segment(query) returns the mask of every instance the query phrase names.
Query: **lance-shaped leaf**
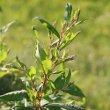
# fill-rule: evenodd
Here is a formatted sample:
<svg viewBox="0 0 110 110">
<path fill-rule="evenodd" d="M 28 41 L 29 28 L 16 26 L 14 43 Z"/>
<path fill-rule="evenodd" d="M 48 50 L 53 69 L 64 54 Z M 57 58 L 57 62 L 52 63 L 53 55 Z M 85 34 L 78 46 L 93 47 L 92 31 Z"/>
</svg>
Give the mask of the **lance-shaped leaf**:
<svg viewBox="0 0 110 110">
<path fill-rule="evenodd" d="M 24 98 L 28 98 L 27 92 L 25 90 L 21 90 L 19 91 L 15 91 L 7 93 L 3 95 L 0 95 L 0 100 L 9 101 L 19 101 L 23 99 Z"/>
<path fill-rule="evenodd" d="M 76 22 L 79 20 L 80 10 L 81 9 L 79 9 L 75 11 L 73 18 Z"/>
<path fill-rule="evenodd" d="M 49 59 L 45 59 L 47 60 L 42 61 L 42 63 L 47 74 L 50 70 L 51 72 L 52 66 L 52 61 Z"/>
<path fill-rule="evenodd" d="M 66 10 L 64 16 L 65 21 L 68 22 L 70 20 L 72 11 L 72 5 L 69 3 L 67 3 L 66 6 Z"/>
<path fill-rule="evenodd" d="M 32 29 L 33 30 L 36 38 L 38 40 L 39 37 L 37 29 L 34 25 Z"/>
<path fill-rule="evenodd" d="M 51 32 L 57 36 L 59 38 L 60 38 L 60 34 L 58 32 L 49 22 L 44 19 L 40 17 L 35 17 L 34 19 L 39 21 L 46 26 L 49 30 Z"/>
<path fill-rule="evenodd" d="M 35 55 L 38 68 L 38 69 L 41 74 L 42 70 L 42 63 L 45 59 L 46 61 L 47 56 L 46 52 L 44 50 L 39 44 L 37 41 L 36 48 L 36 54 Z"/>
<path fill-rule="evenodd" d="M 69 68 L 68 74 L 66 78 L 65 84 L 66 84 L 67 86 L 70 81 L 71 75 L 71 70 Z"/>
<path fill-rule="evenodd" d="M 59 50 L 55 49 L 57 48 L 52 48 L 50 52 L 50 55 L 51 59 L 56 59 L 57 61 L 59 54 Z"/>
<path fill-rule="evenodd" d="M 53 49 L 55 46 L 56 48 L 57 42 L 58 44 L 59 39 L 55 40 L 52 44 Z"/>
<path fill-rule="evenodd" d="M 44 105 L 48 108 L 51 107 L 55 108 L 53 107 L 58 107 L 63 108 L 67 110 L 85 110 L 85 108 L 79 105 L 74 104 L 70 104 L 60 103 L 51 103 Z M 57 110 L 57 109 L 56 108 L 56 110 Z"/>
<path fill-rule="evenodd" d="M 41 61 L 39 49 L 39 44 L 37 42 L 36 47 L 36 51 L 35 55 L 37 63 L 40 63 L 41 65 Z"/>
<path fill-rule="evenodd" d="M 55 88 L 55 86 L 52 80 L 49 80 L 49 84 L 51 88 L 52 87 L 54 90 Z"/>
<path fill-rule="evenodd" d="M 75 23 L 75 26 L 79 25 L 79 24 L 83 23 L 88 19 L 84 19 L 84 20 L 79 21 Z"/>
<path fill-rule="evenodd" d="M 62 89 L 62 91 L 67 93 L 71 95 L 82 97 L 84 97 L 84 95 L 80 88 L 75 85 L 76 84 L 71 83 L 69 84 L 68 85 L 68 86 Z"/>
<path fill-rule="evenodd" d="M 56 71 L 52 72 L 52 74 L 59 74 L 63 72 L 61 71 Z"/>
<path fill-rule="evenodd" d="M 35 109 L 31 106 L 27 107 L 19 106 L 15 106 L 10 109 L 11 110 L 33 110 Z"/>
<path fill-rule="evenodd" d="M 60 76 L 56 78 L 56 80 L 54 82 L 55 88 L 58 90 L 62 89 L 64 87 L 65 81 L 65 77 L 63 71 Z"/>
<path fill-rule="evenodd" d="M 74 39 L 80 32 L 80 31 L 73 34 L 73 33 L 68 34 L 66 37 L 62 42 L 60 46 L 60 50 L 61 50 L 70 44 Z"/>
<path fill-rule="evenodd" d="M 28 73 L 29 77 L 31 77 L 31 78 L 33 81 L 36 75 L 36 68 L 33 66 L 32 65 Z"/>
<path fill-rule="evenodd" d="M 25 85 L 26 89 L 28 88 L 32 88 L 31 84 L 30 83 L 28 78 L 24 76 L 25 77 L 22 77 L 20 78 L 23 84 Z"/>
<path fill-rule="evenodd" d="M 28 70 L 27 66 L 22 62 L 21 62 L 17 56 L 16 55 L 16 60 L 19 64 L 21 67 L 22 68 L 25 70 Z"/>
<path fill-rule="evenodd" d="M 4 26 L 0 29 L 0 35 L 4 33 L 8 30 L 11 25 L 15 23 L 15 21 L 13 21 L 8 24 Z"/>
<path fill-rule="evenodd" d="M 45 106 L 50 110 L 62 110 L 60 107 L 56 106 Z"/>
<path fill-rule="evenodd" d="M 41 61 L 45 60 L 47 56 L 45 51 L 44 50 L 39 44 L 37 41 L 36 48 L 36 55 L 35 55 L 37 59 L 41 60 Z"/>
</svg>

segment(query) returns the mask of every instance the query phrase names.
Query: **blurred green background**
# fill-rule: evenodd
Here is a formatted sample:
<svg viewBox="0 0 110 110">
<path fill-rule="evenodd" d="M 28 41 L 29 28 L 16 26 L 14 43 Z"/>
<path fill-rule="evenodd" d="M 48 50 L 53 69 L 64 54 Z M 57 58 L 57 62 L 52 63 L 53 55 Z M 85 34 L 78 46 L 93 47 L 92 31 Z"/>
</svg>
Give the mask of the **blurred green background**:
<svg viewBox="0 0 110 110">
<path fill-rule="evenodd" d="M 87 97 L 87 110 L 109 110 L 110 108 L 110 53 L 110 1 L 108 0 L 0 0 L 0 27 L 10 22 L 11 21 L 16 20 L 17 22 L 10 28 L 8 32 L 4 34 L 4 41 L 8 46 L 11 50 L 7 60 L 9 61 L 14 60 L 16 55 L 29 66 L 35 64 L 34 54 L 35 46 L 35 40 L 34 35 L 32 31 L 32 27 L 33 25 L 37 25 L 40 36 L 40 41 L 44 44 L 42 45 L 48 46 L 47 31 L 41 24 L 34 21 L 32 19 L 37 16 L 40 16 L 46 19 L 51 22 L 55 21 L 53 20 L 58 20 L 58 29 L 60 29 L 60 25 L 63 21 L 63 17 L 65 9 L 65 5 L 67 2 L 71 2 L 73 6 L 73 10 L 77 10 L 75 9 L 79 8 L 81 9 L 81 15 L 80 19 L 89 19 L 85 22 L 76 28 L 82 31 L 82 32 L 73 42 L 68 48 L 67 50 L 68 50 L 70 54 L 75 54 L 76 58 L 74 62 L 70 63 L 70 66 L 74 69 L 78 71 L 76 75 L 72 78 L 79 86 L 84 92 Z"/>
</svg>

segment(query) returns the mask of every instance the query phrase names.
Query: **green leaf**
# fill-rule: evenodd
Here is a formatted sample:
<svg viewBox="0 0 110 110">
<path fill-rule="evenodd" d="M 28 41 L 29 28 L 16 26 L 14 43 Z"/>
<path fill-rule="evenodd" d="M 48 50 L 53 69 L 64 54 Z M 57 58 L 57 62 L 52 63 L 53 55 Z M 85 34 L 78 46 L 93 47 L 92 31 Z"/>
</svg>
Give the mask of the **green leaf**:
<svg viewBox="0 0 110 110">
<path fill-rule="evenodd" d="M 20 106 L 16 106 L 10 109 L 13 110 L 34 110 L 34 108 L 32 107 L 26 107 Z"/>
<path fill-rule="evenodd" d="M 56 47 L 57 43 L 58 43 L 59 39 L 55 40 L 52 44 L 52 48 Z"/>
<path fill-rule="evenodd" d="M 50 86 L 54 89 L 55 89 L 55 85 L 54 85 L 53 81 L 49 80 Z"/>
<path fill-rule="evenodd" d="M 29 74 L 29 75 L 33 80 L 35 78 L 36 72 L 36 68 L 33 66 L 31 66 L 31 67 L 28 74 Z"/>
<path fill-rule="evenodd" d="M 38 95 L 38 94 L 34 89 L 33 91 L 33 87 L 29 88 L 26 88 L 26 90 L 30 100 L 30 101 L 34 102 L 32 101 L 35 100 Z M 32 86 L 32 85 L 31 84 L 31 86 Z"/>
<path fill-rule="evenodd" d="M 0 29 L 0 35 L 6 32 L 7 32 L 7 31 L 11 25 L 15 23 L 15 21 L 13 21 L 8 24 L 4 26 Z"/>
<path fill-rule="evenodd" d="M 44 19 L 40 17 L 36 17 L 35 20 L 37 20 L 41 22 L 43 24 L 48 28 L 50 32 L 54 33 L 59 39 L 60 37 L 60 36 L 58 32 L 49 22 Z"/>
<path fill-rule="evenodd" d="M 19 101 L 23 99 L 23 98 L 27 98 L 28 96 L 26 91 L 25 90 L 22 90 L 18 91 L 14 91 L 7 93 L 3 95 L 0 95 L 0 100 L 9 101 Z"/>
<path fill-rule="evenodd" d="M 54 82 L 55 88 L 58 90 L 62 89 L 64 87 L 65 81 L 65 77 L 63 72 L 59 77 L 58 76 Z"/>
<path fill-rule="evenodd" d="M 74 39 L 80 32 L 76 32 L 76 33 L 73 34 L 73 33 L 67 35 L 65 39 L 61 42 L 60 49 L 61 50 L 70 44 Z"/>
<path fill-rule="evenodd" d="M 55 71 L 51 74 L 58 74 L 62 73 L 62 71 Z"/>
<path fill-rule="evenodd" d="M 9 68 L 14 69 L 19 69 L 19 65 L 15 62 L 7 64 L 6 63 L 6 68 L 8 68 L 11 69 Z"/>
<path fill-rule="evenodd" d="M 36 54 L 35 55 L 38 68 L 38 70 L 41 74 L 42 70 L 42 61 L 46 60 L 47 56 L 46 52 L 44 50 L 39 44 L 37 41 L 36 50 Z"/>
<path fill-rule="evenodd" d="M 85 108 L 79 105 L 74 104 L 70 104 L 60 103 L 51 103 L 44 105 L 48 108 L 49 107 L 54 107 L 52 108 L 57 107 L 63 108 L 67 110 L 85 110 Z"/>
<path fill-rule="evenodd" d="M 48 106 L 46 107 L 50 109 L 48 110 L 62 110 L 60 107 L 56 106 Z"/>
<path fill-rule="evenodd" d="M 47 57 L 46 53 L 43 48 L 38 44 L 40 43 L 37 43 L 36 46 L 36 55 L 35 55 L 37 59 L 42 60 L 40 61 L 46 60 L 46 56 Z"/>
<path fill-rule="evenodd" d="M 71 75 L 71 70 L 69 68 L 68 74 L 66 78 L 65 84 L 66 84 L 67 86 L 70 81 Z"/>
<path fill-rule="evenodd" d="M 42 63 L 46 72 L 46 73 L 52 70 L 52 61 L 49 59 L 45 59 L 47 60 L 42 61 Z"/>
<path fill-rule="evenodd" d="M 71 18 L 72 9 L 72 5 L 69 3 L 67 3 L 66 6 L 66 10 L 64 16 L 65 21 L 68 22 Z"/>
<path fill-rule="evenodd" d="M 84 97 L 84 95 L 80 88 L 75 85 L 76 84 L 70 83 L 67 87 L 63 88 L 62 91 L 67 93 L 71 95 L 82 97 Z"/>
<path fill-rule="evenodd" d="M 73 17 L 76 22 L 79 20 L 80 10 L 79 8 L 78 10 L 76 10 Z"/>
<path fill-rule="evenodd" d="M 39 37 L 38 32 L 35 26 L 33 26 L 33 30 L 37 40 L 38 40 Z"/>
<path fill-rule="evenodd" d="M 84 20 L 79 21 L 75 23 L 75 26 L 79 25 L 79 24 L 83 23 L 88 19 L 84 19 Z"/>
<path fill-rule="evenodd" d="M 19 64 L 21 67 L 22 68 L 25 70 L 28 70 L 27 66 L 19 60 L 19 59 L 16 55 L 16 60 Z"/>
<path fill-rule="evenodd" d="M 42 64 L 40 54 L 39 50 L 40 52 L 39 48 L 39 44 L 37 43 L 36 47 L 36 51 L 35 55 L 37 64 L 39 71 L 40 72 L 42 72 Z"/>
<path fill-rule="evenodd" d="M 27 88 L 31 89 L 32 87 L 27 77 L 23 76 L 25 77 L 22 77 L 20 78 L 22 82 L 25 86 Z"/>
<path fill-rule="evenodd" d="M 51 51 L 50 55 L 51 59 L 53 59 L 57 60 L 59 55 L 59 51 L 55 48 L 52 48 Z"/>
</svg>

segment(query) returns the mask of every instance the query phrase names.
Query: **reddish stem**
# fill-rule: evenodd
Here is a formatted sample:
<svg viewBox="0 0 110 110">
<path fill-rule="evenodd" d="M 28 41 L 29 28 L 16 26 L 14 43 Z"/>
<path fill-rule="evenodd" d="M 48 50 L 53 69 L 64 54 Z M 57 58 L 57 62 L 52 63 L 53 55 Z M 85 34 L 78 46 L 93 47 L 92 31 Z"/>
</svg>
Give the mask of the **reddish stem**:
<svg viewBox="0 0 110 110">
<path fill-rule="evenodd" d="M 53 41 L 52 36 L 50 36 L 50 49 L 52 47 L 52 43 Z"/>
<path fill-rule="evenodd" d="M 43 93 L 44 89 L 46 85 L 47 80 L 46 79 L 47 75 L 46 77 L 46 73 L 44 69 L 43 64 L 42 66 L 44 78 L 42 83 L 43 85 L 41 90 L 39 94 L 38 95 L 38 99 L 40 103 Z"/>
<path fill-rule="evenodd" d="M 58 42 L 56 48 L 58 49 L 59 46 L 63 37 L 63 33 L 62 33 Z"/>
</svg>

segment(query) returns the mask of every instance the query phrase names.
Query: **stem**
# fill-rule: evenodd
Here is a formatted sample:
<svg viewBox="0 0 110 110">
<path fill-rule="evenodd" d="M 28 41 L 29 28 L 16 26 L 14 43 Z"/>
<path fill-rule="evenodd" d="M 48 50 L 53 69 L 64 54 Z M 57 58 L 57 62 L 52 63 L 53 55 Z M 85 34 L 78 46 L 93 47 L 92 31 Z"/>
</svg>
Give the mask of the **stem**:
<svg viewBox="0 0 110 110">
<path fill-rule="evenodd" d="M 42 66 L 44 78 L 42 84 L 43 84 L 40 92 L 38 95 L 38 97 L 39 103 L 41 100 L 44 89 L 46 85 L 47 80 L 45 79 L 47 78 L 45 70 L 43 66 L 43 63 Z"/>
<path fill-rule="evenodd" d="M 50 49 L 52 46 L 53 38 L 52 37 L 52 33 L 50 33 Z M 55 27 L 56 21 L 56 19 L 52 24 L 53 27 Z"/>
<path fill-rule="evenodd" d="M 50 48 L 51 50 L 53 40 L 51 35 L 50 37 Z"/>
<path fill-rule="evenodd" d="M 72 23 L 66 28 L 65 32 L 64 29 L 61 33 L 60 38 L 57 44 L 56 48 L 58 49 L 60 45 L 61 41 L 65 34 L 67 34 L 70 29 L 71 29 L 74 24 Z"/>
<path fill-rule="evenodd" d="M 61 35 L 56 47 L 58 49 L 60 45 L 62 39 L 64 35 L 64 33 L 61 33 Z"/>
<path fill-rule="evenodd" d="M 74 57 L 76 56 L 68 56 L 68 57 L 63 60 L 63 59 L 61 59 L 55 62 L 53 69 L 57 66 L 62 63 L 62 60 L 65 62 L 74 60 Z"/>
<path fill-rule="evenodd" d="M 70 29 L 75 25 L 76 21 L 77 20 L 72 20 L 68 27 L 67 26 L 66 30 L 61 32 L 61 35 L 58 43 L 57 44 L 56 48 L 58 49 L 59 46 L 64 35 L 67 34 Z"/>
</svg>

